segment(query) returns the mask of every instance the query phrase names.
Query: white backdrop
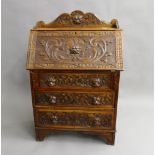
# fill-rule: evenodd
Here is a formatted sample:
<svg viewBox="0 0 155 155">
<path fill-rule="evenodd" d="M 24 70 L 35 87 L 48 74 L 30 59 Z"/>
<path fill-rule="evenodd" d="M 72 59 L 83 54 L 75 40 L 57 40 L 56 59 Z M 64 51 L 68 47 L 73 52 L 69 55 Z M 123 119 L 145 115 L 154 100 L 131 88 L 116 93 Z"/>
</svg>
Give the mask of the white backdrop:
<svg viewBox="0 0 155 155">
<path fill-rule="evenodd" d="M 28 154 L 41 155 L 46 153 L 46 155 L 51 154 L 55 155 L 64 154 L 81 154 L 98 155 L 102 154 L 111 155 L 115 154 L 124 155 L 134 155 L 139 154 L 144 155 L 148 154 L 153 155 L 153 0 L 107 0 L 60 0 L 2 0 L 2 155 L 15 154 L 20 154 L 24 155 Z M 36 142 L 34 138 L 33 121 L 28 71 L 25 70 L 26 59 L 29 29 L 33 27 L 36 21 L 41 20 L 48 22 L 53 20 L 60 14 L 66 12 L 71 12 L 78 9 L 87 12 L 93 12 L 102 20 L 109 21 L 113 18 L 117 18 L 120 26 L 124 31 L 124 54 L 125 70 L 121 75 L 119 100 L 118 105 L 118 112 L 116 140 L 115 146 L 110 146 L 106 145 L 100 140 L 77 134 L 59 134 L 48 136 L 43 143 Z"/>
</svg>

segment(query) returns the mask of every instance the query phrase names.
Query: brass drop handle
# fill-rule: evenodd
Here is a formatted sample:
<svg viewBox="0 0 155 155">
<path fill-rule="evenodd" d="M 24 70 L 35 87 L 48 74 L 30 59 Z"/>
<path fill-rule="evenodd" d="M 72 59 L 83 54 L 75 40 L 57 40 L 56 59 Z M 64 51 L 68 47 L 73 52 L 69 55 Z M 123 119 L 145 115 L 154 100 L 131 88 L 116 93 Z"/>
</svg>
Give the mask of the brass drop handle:
<svg viewBox="0 0 155 155">
<path fill-rule="evenodd" d="M 92 79 L 92 86 L 95 87 L 100 87 L 101 85 L 101 80 L 99 78 L 96 78 Z"/>
<path fill-rule="evenodd" d="M 75 46 L 69 49 L 70 50 L 70 54 L 79 54 L 81 52 L 81 48 L 77 46 Z"/>
<path fill-rule="evenodd" d="M 52 77 L 51 76 L 48 80 L 48 85 L 50 86 L 54 86 L 56 83 L 56 79 Z"/>
</svg>

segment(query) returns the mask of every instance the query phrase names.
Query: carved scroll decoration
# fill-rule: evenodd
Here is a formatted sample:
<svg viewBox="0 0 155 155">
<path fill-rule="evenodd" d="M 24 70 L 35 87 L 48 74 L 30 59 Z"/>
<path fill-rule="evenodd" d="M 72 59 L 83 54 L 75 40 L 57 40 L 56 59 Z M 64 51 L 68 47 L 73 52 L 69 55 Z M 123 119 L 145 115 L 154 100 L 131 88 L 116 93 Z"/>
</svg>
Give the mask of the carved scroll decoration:
<svg viewBox="0 0 155 155">
<path fill-rule="evenodd" d="M 83 13 L 82 11 L 76 10 L 77 11 L 73 11 L 71 14 L 65 13 L 62 14 L 54 20 L 54 21 L 47 24 L 46 24 L 42 21 L 37 22 L 36 26 L 33 28 L 48 28 L 57 27 L 74 26 L 99 26 L 114 28 L 119 28 L 118 21 L 115 19 L 111 20 L 111 22 L 109 23 L 107 23 L 98 19 L 93 13 Z"/>
<path fill-rule="evenodd" d="M 31 32 L 29 47 L 27 69 L 84 69 L 112 69 L 121 70 L 123 69 L 122 46 L 122 41 L 121 32 L 117 31 L 118 32 L 110 31 L 39 31 L 35 32 Z"/>
<path fill-rule="evenodd" d="M 85 39 L 77 37 L 65 38 L 66 37 L 62 38 L 56 37 L 55 38 L 51 38 L 46 40 L 44 39 L 41 40 L 40 43 L 43 47 L 42 51 L 43 50 L 51 61 L 57 61 L 65 63 L 70 62 L 88 63 L 92 63 L 98 61 L 104 57 L 104 55 L 106 59 L 107 57 L 112 55 L 112 53 L 110 52 L 105 55 L 105 54 L 107 51 L 107 42 L 102 38 L 95 38 Z M 107 59 L 102 60 L 106 62 L 107 62 Z"/>
<path fill-rule="evenodd" d="M 115 49 L 116 51 L 115 42 L 115 34 L 111 32 L 97 32 L 91 31 L 93 32 L 82 31 L 78 32 L 78 31 L 73 32 L 69 31 L 59 32 L 61 31 L 48 32 L 44 31 L 46 32 L 38 32 L 37 37 L 36 47 L 35 60 L 35 68 L 47 68 L 45 69 L 52 68 L 115 68 L 116 66 L 116 62 L 115 55 L 116 57 Z"/>
</svg>

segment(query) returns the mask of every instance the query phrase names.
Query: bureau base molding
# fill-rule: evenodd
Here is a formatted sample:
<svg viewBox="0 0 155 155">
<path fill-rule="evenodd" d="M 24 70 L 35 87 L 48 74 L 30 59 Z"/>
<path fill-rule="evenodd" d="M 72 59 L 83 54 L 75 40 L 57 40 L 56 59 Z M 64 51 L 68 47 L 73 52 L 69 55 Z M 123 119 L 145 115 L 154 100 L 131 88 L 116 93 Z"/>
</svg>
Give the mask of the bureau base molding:
<svg viewBox="0 0 155 155">
<path fill-rule="evenodd" d="M 45 128 L 35 127 L 36 139 L 38 141 L 43 141 L 46 136 L 53 132 L 53 133 L 62 132 L 70 132 L 68 131 L 77 132 L 82 134 L 86 134 L 92 136 L 90 135 L 95 135 L 102 139 L 105 143 L 110 145 L 114 145 L 115 139 L 115 131 L 113 130 L 109 131 L 109 130 L 89 130 L 85 129 L 87 130 L 82 129 L 84 130 L 78 129 L 79 128 L 72 130 L 74 129 L 68 129 L 62 128 L 58 129 L 49 127 L 51 128 Z"/>
</svg>

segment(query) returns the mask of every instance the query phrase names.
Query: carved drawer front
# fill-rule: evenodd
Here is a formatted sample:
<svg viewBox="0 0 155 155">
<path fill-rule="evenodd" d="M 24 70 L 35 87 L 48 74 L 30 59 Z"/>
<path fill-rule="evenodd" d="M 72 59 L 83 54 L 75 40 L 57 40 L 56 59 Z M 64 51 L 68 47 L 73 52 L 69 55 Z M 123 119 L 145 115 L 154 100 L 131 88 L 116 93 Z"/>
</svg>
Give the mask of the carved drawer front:
<svg viewBox="0 0 155 155">
<path fill-rule="evenodd" d="M 53 127 L 57 127 L 61 126 L 72 128 L 97 128 L 108 129 L 112 129 L 114 125 L 113 124 L 114 117 L 114 113 L 112 110 L 104 111 L 99 111 L 101 112 L 95 111 L 77 111 L 69 110 L 63 111 L 59 110 L 55 110 L 43 111 L 41 110 L 36 113 L 37 119 L 37 125 L 40 126 L 48 127 L 52 126 Z"/>
<path fill-rule="evenodd" d="M 36 92 L 35 95 L 35 103 L 36 105 L 45 106 L 111 106 L 111 108 L 114 104 L 114 92 L 95 93 L 83 93 L 75 92 L 77 93 L 69 92 Z"/>
<path fill-rule="evenodd" d="M 92 89 L 90 88 L 97 89 L 111 89 L 113 86 L 113 78 L 112 73 L 108 72 L 110 73 L 101 74 L 97 73 L 91 74 L 66 73 L 39 73 L 39 86 L 42 88 L 59 88 L 76 89 Z"/>
</svg>

